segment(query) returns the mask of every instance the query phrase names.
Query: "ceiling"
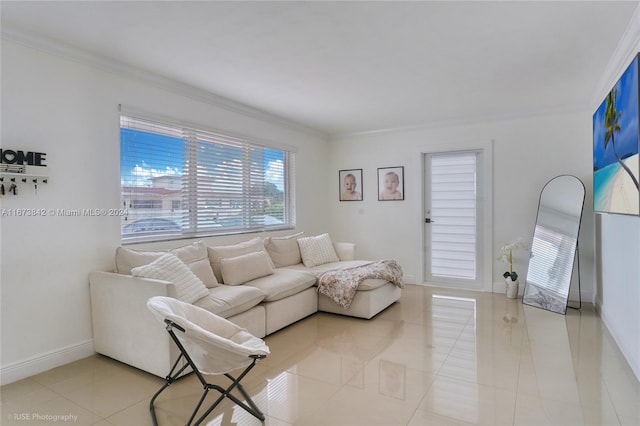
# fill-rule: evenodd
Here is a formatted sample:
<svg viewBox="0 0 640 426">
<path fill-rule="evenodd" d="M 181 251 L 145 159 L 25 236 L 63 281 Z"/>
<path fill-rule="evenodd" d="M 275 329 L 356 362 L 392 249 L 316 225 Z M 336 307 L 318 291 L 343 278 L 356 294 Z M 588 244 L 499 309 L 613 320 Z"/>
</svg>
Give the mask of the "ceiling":
<svg viewBox="0 0 640 426">
<path fill-rule="evenodd" d="M 297 123 L 329 135 L 465 122 L 588 108 L 594 91 L 639 2 L 592 1 L 542 2 L 504 1 L 374 1 L 339 2 L 223 1 L 1 1 L 2 32 L 26 34 L 61 43 L 186 84 Z"/>
</svg>

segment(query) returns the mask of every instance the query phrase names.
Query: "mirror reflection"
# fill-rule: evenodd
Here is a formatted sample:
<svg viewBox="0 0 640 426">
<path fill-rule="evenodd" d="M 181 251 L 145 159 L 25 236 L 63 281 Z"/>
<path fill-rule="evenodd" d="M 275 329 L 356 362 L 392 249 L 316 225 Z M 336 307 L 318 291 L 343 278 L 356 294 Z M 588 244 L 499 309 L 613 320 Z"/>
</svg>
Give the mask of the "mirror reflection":
<svg viewBox="0 0 640 426">
<path fill-rule="evenodd" d="M 541 193 L 531 249 L 531 253 L 524 290 L 523 303 L 555 312 L 565 314 L 566 310 L 574 263 L 577 253 L 579 231 L 584 202 L 585 190 L 583 183 L 576 176 L 563 175 L 554 178 L 545 185 Z"/>
</svg>

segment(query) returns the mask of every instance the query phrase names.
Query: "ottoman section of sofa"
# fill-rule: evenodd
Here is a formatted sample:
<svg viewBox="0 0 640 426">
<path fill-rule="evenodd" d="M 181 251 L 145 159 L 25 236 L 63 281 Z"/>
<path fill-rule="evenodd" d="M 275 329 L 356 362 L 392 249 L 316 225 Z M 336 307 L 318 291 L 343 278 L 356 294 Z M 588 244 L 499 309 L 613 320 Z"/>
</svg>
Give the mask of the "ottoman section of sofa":
<svg viewBox="0 0 640 426">
<path fill-rule="evenodd" d="M 369 319 L 400 299 L 401 295 L 401 289 L 390 282 L 382 279 L 366 279 L 359 285 L 350 307 L 347 309 L 343 308 L 327 296 L 320 294 L 318 300 L 318 310 L 324 312 L 332 313 L 360 318 Z"/>
</svg>

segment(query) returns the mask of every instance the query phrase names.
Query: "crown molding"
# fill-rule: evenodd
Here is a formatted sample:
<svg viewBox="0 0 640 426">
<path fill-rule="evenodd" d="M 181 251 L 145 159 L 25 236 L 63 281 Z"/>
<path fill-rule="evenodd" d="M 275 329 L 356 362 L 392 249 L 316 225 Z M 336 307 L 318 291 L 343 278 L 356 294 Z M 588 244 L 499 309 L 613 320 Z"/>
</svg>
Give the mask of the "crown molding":
<svg viewBox="0 0 640 426">
<path fill-rule="evenodd" d="M 373 135 L 393 133 L 409 132 L 450 127 L 474 125 L 492 122 L 506 121 L 556 115 L 560 115 L 589 112 L 586 106 L 580 107 L 561 107 L 547 108 L 534 111 L 518 112 L 507 114 L 484 115 L 472 117 L 438 120 L 420 124 L 405 126 L 365 131 L 338 133 L 330 134 L 330 140 L 335 141 L 340 139 Z"/>
<path fill-rule="evenodd" d="M 2 39 L 9 41 L 31 48 L 79 62 L 107 72 L 136 80 L 157 88 L 165 90 L 214 106 L 272 124 L 277 125 L 315 137 L 327 139 L 329 134 L 321 131 L 247 105 L 179 81 L 106 57 L 39 35 L 3 25 L 1 32 Z"/>
<path fill-rule="evenodd" d="M 640 52 L 640 3 L 634 13 L 622 37 L 614 51 L 609 61 L 597 86 L 590 104 L 592 111 L 595 111 L 607 94 L 612 88 L 626 69 L 632 60 Z"/>
</svg>

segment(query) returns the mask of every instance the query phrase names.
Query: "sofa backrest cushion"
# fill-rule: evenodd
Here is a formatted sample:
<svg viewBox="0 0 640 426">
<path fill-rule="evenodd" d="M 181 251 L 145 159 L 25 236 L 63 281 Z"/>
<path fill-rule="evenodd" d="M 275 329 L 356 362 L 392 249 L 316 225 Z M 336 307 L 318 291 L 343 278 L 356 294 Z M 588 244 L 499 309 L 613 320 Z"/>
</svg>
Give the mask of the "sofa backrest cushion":
<svg viewBox="0 0 640 426">
<path fill-rule="evenodd" d="M 193 273 L 204 283 L 207 288 L 213 288 L 217 286 L 218 282 L 214 274 L 208 257 L 207 246 L 203 241 L 197 241 L 191 244 L 166 251 L 143 251 L 120 247 L 116 251 L 115 264 L 116 262 L 116 272 L 121 274 L 130 275 L 133 268 L 151 263 L 167 252 L 175 255 L 190 268 Z"/>
<path fill-rule="evenodd" d="M 273 274 L 273 268 L 269 256 L 266 252 L 261 251 L 257 252 L 249 253 L 234 257 L 220 259 L 221 273 L 225 284 L 233 286 L 243 284 L 255 279 Z"/>
<path fill-rule="evenodd" d="M 332 262 L 338 262 L 339 260 L 329 234 L 325 233 L 317 236 L 309 237 L 302 237 L 297 239 L 301 254 L 302 261 L 306 267 L 312 267 Z"/>
<path fill-rule="evenodd" d="M 218 246 L 208 246 L 207 248 L 209 260 L 214 274 L 219 283 L 225 283 L 222 275 L 220 259 L 225 258 L 231 258 L 250 253 L 261 252 L 267 253 L 266 252 L 263 241 L 259 236 L 248 241 L 232 245 Z M 271 262 L 270 257 L 268 262 Z"/>
<path fill-rule="evenodd" d="M 189 267 L 176 256 L 170 253 L 165 253 L 157 259 L 146 265 L 136 267 L 131 270 L 132 275 L 138 277 L 148 278 L 168 281 L 173 283 L 176 289 L 176 293 L 177 299 L 187 303 L 192 303 L 201 298 L 209 295 L 209 291 L 202 281 L 193 273 Z"/>
<path fill-rule="evenodd" d="M 300 250 L 297 240 L 305 233 L 300 232 L 292 235 L 281 237 L 266 237 L 264 240 L 264 245 L 276 268 L 295 265 L 301 263 L 302 261 Z"/>
</svg>

